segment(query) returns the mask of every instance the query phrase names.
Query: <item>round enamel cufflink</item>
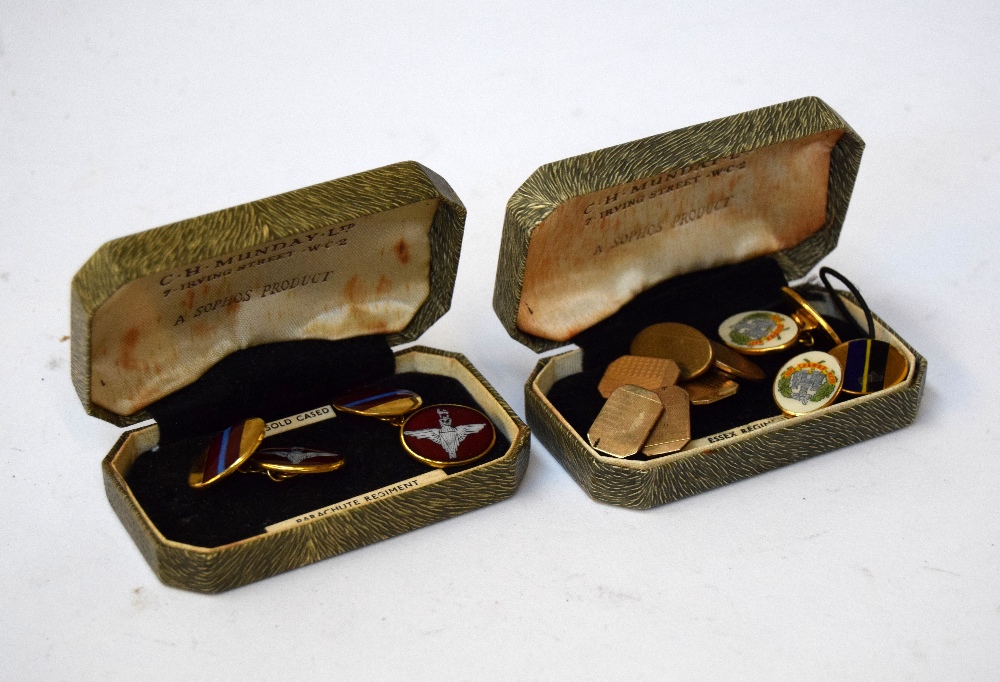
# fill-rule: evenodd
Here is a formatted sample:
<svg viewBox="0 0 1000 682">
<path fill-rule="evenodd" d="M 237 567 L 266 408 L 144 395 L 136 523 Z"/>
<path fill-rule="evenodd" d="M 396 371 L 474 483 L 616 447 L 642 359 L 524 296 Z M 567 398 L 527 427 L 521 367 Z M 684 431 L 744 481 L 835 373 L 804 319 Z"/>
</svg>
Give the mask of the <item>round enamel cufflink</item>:
<svg viewBox="0 0 1000 682">
<path fill-rule="evenodd" d="M 478 410 L 460 405 L 440 404 L 423 407 L 423 400 L 417 393 L 404 389 L 393 389 L 375 393 L 357 391 L 339 398 L 332 404 L 335 409 L 362 416 L 373 417 L 400 427 L 400 442 L 407 453 L 419 461 L 437 468 L 463 465 L 481 458 L 491 450 L 496 440 L 495 428 L 490 420 Z"/>
<path fill-rule="evenodd" d="M 843 392 L 859 395 L 863 395 L 885 389 L 901 383 L 909 373 L 909 362 L 902 352 L 890 343 L 876 339 L 876 327 L 874 317 L 858 288 L 847 278 L 835 270 L 824 266 L 819 270 L 819 276 L 831 298 L 847 319 L 854 319 L 841 298 L 829 281 L 830 277 L 836 278 L 847 287 L 864 314 L 866 326 L 862 327 L 858 321 L 854 322 L 864 336 L 838 345 L 829 352 L 840 362 L 844 375 Z"/>
<path fill-rule="evenodd" d="M 420 409 L 410 415 L 400 426 L 400 440 L 407 453 L 416 459 L 433 467 L 443 468 L 468 464 L 481 458 L 491 450 L 496 440 L 496 433 L 492 422 L 483 414 L 477 410 L 460 405 L 448 404 L 437 404 Z"/>
<path fill-rule="evenodd" d="M 721 339 L 729 347 L 745 354 L 760 354 L 787 349 L 797 342 L 799 335 L 799 327 L 792 317 L 777 312 L 756 310 L 739 313 L 728 318 L 720 324 L 718 332 Z"/>
<path fill-rule="evenodd" d="M 885 389 L 900 383 L 905 379 L 909 371 L 909 364 L 902 352 L 890 343 L 868 338 L 861 338 L 842 343 L 831 350 L 829 354 L 836 358 L 843 368 L 843 389 L 846 393 L 862 395 Z"/>
<path fill-rule="evenodd" d="M 827 334 L 835 346 L 841 343 L 840 338 L 829 324 L 806 299 L 789 287 L 783 287 L 782 291 L 797 307 L 796 311 L 790 315 L 772 311 L 759 310 L 742 312 L 729 317 L 720 324 L 718 332 L 724 344 L 741 353 L 750 355 L 770 353 L 785 350 L 800 342 L 807 346 L 813 346 L 813 334 L 818 328 Z"/>
<path fill-rule="evenodd" d="M 773 396 L 776 403 L 783 413 L 789 416 L 799 416 L 811 413 L 832 404 L 840 394 L 844 380 L 843 370 L 839 362 L 833 355 L 818 351 L 811 351 L 796 356 L 785 363 L 778 372 L 773 385 Z"/>
</svg>

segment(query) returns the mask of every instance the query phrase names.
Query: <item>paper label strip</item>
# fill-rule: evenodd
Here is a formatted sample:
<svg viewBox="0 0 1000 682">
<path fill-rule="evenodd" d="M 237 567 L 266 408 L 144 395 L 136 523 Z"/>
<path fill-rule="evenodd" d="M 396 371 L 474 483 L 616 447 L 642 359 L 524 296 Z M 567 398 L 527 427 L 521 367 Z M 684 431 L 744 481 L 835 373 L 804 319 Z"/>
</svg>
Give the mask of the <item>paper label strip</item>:
<svg viewBox="0 0 1000 682">
<path fill-rule="evenodd" d="M 722 432 L 705 437 L 690 441 L 683 450 L 689 450 L 700 447 L 713 444 L 717 445 L 725 442 L 733 438 L 754 432 L 766 426 L 776 422 L 782 421 L 787 418 L 782 415 L 770 417 L 741 426 L 729 431 Z"/>
<path fill-rule="evenodd" d="M 315 521 L 346 510 L 360 507 L 370 503 L 416 489 L 446 478 L 447 474 L 442 469 L 435 469 L 418 476 L 330 505 L 266 527 L 266 532 L 272 533 L 281 531 Z"/>
<path fill-rule="evenodd" d="M 271 421 L 266 424 L 265 434 L 265 438 L 306 426 L 336 417 L 336 413 L 333 407 L 329 405 L 325 405 L 299 414 Z"/>
</svg>

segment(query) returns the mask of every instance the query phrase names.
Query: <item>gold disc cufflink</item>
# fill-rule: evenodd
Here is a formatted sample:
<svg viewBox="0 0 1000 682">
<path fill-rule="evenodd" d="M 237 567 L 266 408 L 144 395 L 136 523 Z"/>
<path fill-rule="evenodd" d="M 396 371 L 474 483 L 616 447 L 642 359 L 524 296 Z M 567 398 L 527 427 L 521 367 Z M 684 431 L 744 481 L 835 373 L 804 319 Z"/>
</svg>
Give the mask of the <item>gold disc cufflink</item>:
<svg viewBox="0 0 1000 682">
<path fill-rule="evenodd" d="M 263 419 L 251 418 L 214 435 L 208 446 L 196 459 L 189 474 L 188 480 L 190 487 L 198 489 L 207 487 L 238 470 L 255 452 L 263 439 L 266 427 Z"/>
<path fill-rule="evenodd" d="M 728 346 L 715 341 L 710 341 L 713 351 L 713 363 L 716 369 L 725 374 L 734 378 L 756 381 L 764 380 L 767 376 L 763 370 L 745 356 L 737 352 Z"/>
<path fill-rule="evenodd" d="M 811 351 L 796 356 L 783 365 L 774 381 L 773 388 L 774 400 L 783 413 L 789 416 L 799 416 L 811 413 L 832 404 L 838 397 L 843 385 L 843 371 L 840 363 L 833 355 L 818 351 Z"/>
<path fill-rule="evenodd" d="M 712 347 L 707 337 L 695 328 L 681 323 L 666 322 L 652 325 L 645 328 L 632 340 L 630 347 L 630 355 L 673 360 L 680 367 L 680 381 L 686 381 L 704 374 L 712 364 Z"/>
<path fill-rule="evenodd" d="M 720 372 L 716 371 L 710 371 L 704 375 L 684 384 L 680 387 L 686 391 L 690 398 L 690 405 L 707 405 L 734 395 L 738 392 L 739 386 L 737 382 Z"/>
</svg>

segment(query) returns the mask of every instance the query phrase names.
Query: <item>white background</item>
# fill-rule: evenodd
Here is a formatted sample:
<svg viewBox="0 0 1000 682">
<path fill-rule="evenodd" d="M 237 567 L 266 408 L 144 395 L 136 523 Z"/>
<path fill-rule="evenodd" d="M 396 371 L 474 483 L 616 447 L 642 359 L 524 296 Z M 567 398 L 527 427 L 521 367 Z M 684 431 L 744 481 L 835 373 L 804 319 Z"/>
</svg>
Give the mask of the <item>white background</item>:
<svg viewBox="0 0 1000 682">
<path fill-rule="evenodd" d="M 0 465 L 0 676 L 6 679 L 733 679 L 998 679 L 1000 672 L 998 341 L 997 187 L 1000 180 L 998 13 L 994 2 L 874 3 L 434 3 L 377 7 L 350 3 L 239 2 L 85 3 L 0 1 Z M 490 306 L 504 207 L 516 187 L 542 163 L 811 93 L 822 97 L 849 121 L 868 144 L 839 248 L 825 262 L 853 277 L 875 310 L 930 360 L 927 391 L 916 423 L 899 432 L 654 510 L 637 512 L 592 502 L 537 441 L 517 496 L 489 508 L 221 595 L 205 596 L 165 587 L 154 577 L 106 501 L 98 466 L 119 430 L 84 414 L 69 381 L 69 281 L 99 244 L 117 236 L 398 161 L 415 158 L 446 177 L 470 209 L 453 309 L 421 339 L 428 345 L 464 352 L 523 415 L 522 387 L 537 358 L 504 333 Z"/>
</svg>

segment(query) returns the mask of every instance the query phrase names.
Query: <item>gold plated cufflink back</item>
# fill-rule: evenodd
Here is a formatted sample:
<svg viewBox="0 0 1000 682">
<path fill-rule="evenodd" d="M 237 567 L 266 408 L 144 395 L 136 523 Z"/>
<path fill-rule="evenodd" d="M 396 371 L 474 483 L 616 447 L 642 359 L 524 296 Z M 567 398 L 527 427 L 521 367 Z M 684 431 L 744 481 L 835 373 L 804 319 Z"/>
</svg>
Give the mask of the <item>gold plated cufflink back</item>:
<svg viewBox="0 0 1000 682">
<path fill-rule="evenodd" d="M 689 394 L 691 405 L 707 405 L 734 395 L 738 392 L 739 384 L 732 379 L 718 371 L 711 371 L 680 386 Z"/>
<path fill-rule="evenodd" d="M 760 381 L 767 377 L 766 373 L 758 366 L 743 355 L 723 344 L 715 341 L 710 341 L 713 352 L 713 363 L 716 369 L 734 378 L 755 381 Z"/>
<path fill-rule="evenodd" d="M 841 340 L 833 328 L 808 301 L 792 288 L 783 286 L 782 291 L 798 308 L 793 314 L 802 332 L 810 335 L 815 329 L 821 329 L 830 339 L 834 345 L 839 345 Z M 805 345 L 812 345 L 810 341 Z"/>
</svg>

